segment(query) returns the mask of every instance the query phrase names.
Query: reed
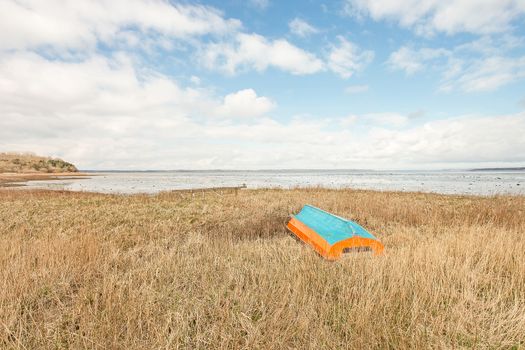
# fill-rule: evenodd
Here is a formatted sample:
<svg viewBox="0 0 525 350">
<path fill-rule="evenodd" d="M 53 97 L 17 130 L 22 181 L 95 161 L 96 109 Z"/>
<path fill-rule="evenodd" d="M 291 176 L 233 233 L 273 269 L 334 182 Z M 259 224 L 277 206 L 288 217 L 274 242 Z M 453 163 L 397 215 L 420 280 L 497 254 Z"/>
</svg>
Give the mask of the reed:
<svg viewBox="0 0 525 350">
<path fill-rule="evenodd" d="M 218 348 L 272 349 L 291 348 L 358 348 L 458 348 L 523 349 L 525 339 L 525 196 L 481 197 L 311 188 L 307 189 L 227 190 L 203 192 L 179 192 L 132 196 L 6 189 L 0 190 L 0 348 L 65 348 L 120 349 L 179 348 L 203 349 Z M 288 217 L 307 202 L 362 224 L 385 244 L 385 254 L 377 258 L 368 253 L 348 254 L 338 262 L 327 262 L 288 235 L 285 226 Z"/>
</svg>

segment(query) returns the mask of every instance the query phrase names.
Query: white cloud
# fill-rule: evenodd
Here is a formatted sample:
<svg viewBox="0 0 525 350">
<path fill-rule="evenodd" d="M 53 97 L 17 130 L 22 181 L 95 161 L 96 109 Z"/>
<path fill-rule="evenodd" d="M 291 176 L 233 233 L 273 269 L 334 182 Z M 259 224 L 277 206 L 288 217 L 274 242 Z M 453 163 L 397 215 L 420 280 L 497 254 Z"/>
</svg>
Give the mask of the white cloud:
<svg viewBox="0 0 525 350">
<path fill-rule="evenodd" d="M 525 3 L 521 0 L 400 0 L 396 1 L 384 0 L 346 0 L 344 4 L 344 13 L 356 17 L 369 16 L 375 20 L 393 20 L 398 22 L 401 26 L 414 29 L 418 34 L 431 35 L 436 32 L 443 32 L 449 34 L 464 32 L 479 34 L 485 34 L 509 31 L 514 23 L 519 21 L 525 13 Z"/>
<path fill-rule="evenodd" d="M 16 150 L 31 144 L 37 152 L 46 150 L 58 140 L 64 142 L 65 148 L 58 147 L 63 152 L 69 152 L 70 147 L 91 152 L 107 143 L 109 148 L 120 149 L 114 140 L 123 138 L 123 144 L 127 147 L 139 147 L 146 143 L 157 147 L 174 146 L 188 138 L 193 138 L 193 143 L 198 143 L 200 123 L 211 123 L 217 115 L 225 118 L 262 116 L 276 105 L 266 97 L 258 96 L 253 89 L 242 90 L 219 99 L 205 89 L 183 88 L 174 80 L 159 74 L 137 69 L 129 58 L 122 55 L 111 58 L 96 56 L 81 62 L 50 61 L 35 54 L 16 53 L 9 56 L 0 57 L 0 144 L 3 148 L 11 145 Z M 137 146 L 130 146 L 134 141 Z"/>
<path fill-rule="evenodd" d="M 425 48 L 418 50 L 405 46 L 403 46 L 391 54 L 387 62 L 392 69 L 405 71 L 406 74 L 410 75 L 425 69 L 428 62 L 435 59 L 445 56 L 449 54 L 448 50 L 442 49 Z"/>
<path fill-rule="evenodd" d="M 337 120 L 342 127 L 347 128 L 352 127 L 354 128 L 366 126 L 367 127 L 395 129 L 408 125 L 409 120 L 411 119 L 410 115 L 404 115 L 399 113 L 391 112 L 378 112 L 376 113 L 352 114 L 342 118 L 338 118 Z"/>
<path fill-rule="evenodd" d="M 109 1 L 97 0 L 86 2 L 50 0 L 44 2 L 36 0 L 15 1 L 6 0 L 0 2 L 0 49 L 24 49 L 42 47 L 50 47 L 66 49 L 78 49 L 93 48 L 97 42 L 110 43 L 115 40 L 126 40 L 128 44 L 138 41 L 137 34 L 149 34 L 156 33 L 161 36 L 176 37 L 185 37 L 209 34 L 224 34 L 238 30 L 241 25 L 238 20 L 224 19 L 221 13 L 215 9 L 207 6 L 174 4 L 161 0 L 142 1 L 138 0 L 115 0 Z"/>
<path fill-rule="evenodd" d="M 398 127 L 405 125 L 409 119 L 407 116 L 397 113 L 388 113 L 385 112 L 381 113 L 374 113 L 366 114 L 362 117 L 376 124 L 389 126 Z"/>
<path fill-rule="evenodd" d="M 3 135 L 0 139 L 19 137 L 26 134 L 34 136 L 51 135 L 59 137 L 65 131 L 87 136 L 105 135 L 108 131 L 121 135 L 151 124 L 151 131 L 161 125 L 183 123 L 193 110 L 198 111 L 215 102 L 204 91 L 187 88 L 182 88 L 173 80 L 161 75 L 138 72 L 127 57 L 106 58 L 98 55 L 81 62 L 70 62 L 50 61 L 34 54 L 15 54 L 0 59 L 0 107 L 3 123 L 9 124 L 12 128 L 5 128 L 1 131 L 14 134 Z M 159 132 L 164 133 L 160 127 Z"/>
<path fill-rule="evenodd" d="M 485 162 L 501 163 L 506 162 L 525 162 L 525 139 L 521 136 L 525 130 L 525 113 L 515 115 L 484 117 L 462 117 L 430 122 L 418 127 L 406 130 L 379 130 L 370 135 L 373 141 L 370 146 L 379 146 L 375 151 L 384 154 L 388 154 L 398 160 L 416 163 L 468 163 L 481 164 Z M 381 139 L 389 141 L 380 143 Z"/>
<path fill-rule="evenodd" d="M 472 41 L 458 45 L 453 49 L 459 53 L 474 53 L 485 56 L 501 54 L 503 52 L 508 52 L 523 46 L 525 42 L 525 38 L 507 34 L 492 36 L 482 36 Z"/>
<path fill-rule="evenodd" d="M 369 90 L 369 86 L 367 85 L 352 85 L 347 87 L 346 87 L 344 91 L 348 94 L 356 94 L 365 92 Z"/>
<path fill-rule="evenodd" d="M 304 20 L 299 18 L 294 18 L 293 20 L 289 22 L 289 28 L 291 33 L 298 36 L 302 37 L 306 37 L 312 34 L 318 33 L 320 31 L 319 30 Z"/>
<path fill-rule="evenodd" d="M 359 128 L 367 131 L 371 128 L 378 129 L 376 128 L 397 129 L 410 126 L 409 121 L 421 116 L 425 113 L 421 111 L 405 114 L 393 112 L 381 112 L 357 114 L 352 114 L 335 120 L 344 128 Z"/>
<path fill-rule="evenodd" d="M 515 58 L 496 56 L 493 56 L 475 60 L 472 64 L 466 65 L 464 69 L 457 72 L 450 73 L 439 88 L 444 91 L 453 91 L 457 85 L 463 90 L 467 92 L 486 91 L 493 91 L 500 87 L 525 78 L 525 56 Z"/>
<path fill-rule="evenodd" d="M 269 40 L 259 34 L 252 34 L 238 33 L 233 41 L 221 41 L 205 45 L 200 50 L 199 59 L 207 68 L 221 71 L 231 75 L 251 69 L 261 72 L 272 67 L 298 75 L 312 74 L 328 70 L 332 71 L 345 79 L 362 70 L 373 60 L 374 55 L 373 51 L 361 50 L 358 46 L 341 36 L 337 36 L 338 44 L 331 44 L 323 60 L 315 55 L 293 45 L 285 39 Z"/>
<path fill-rule="evenodd" d="M 341 118 L 339 118 L 338 122 L 342 128 L 348 128 L 353 126 L 357 123 L 359 118 L 358 117 L 357 115 L 348 115 L 348 116 Z"/>
<path fill-rule="evenodd" d="M 191 76 L 190 78 L 190 82 L 195 85 L 200 85 L 201 83 L 201 79 L 199 77 L 195 76 Z"/>
<path fill-rule="evenodd" d="M 85 169 L 115 168 L 126 169 L 149 168 L 167 169 L 180 168 L 196 168 L 369 167 L 431 167 L 436 163 L 453 165 L 458 162 L 478 165 L 487 162 L 525 162 L 525 114 L 482 117 L 459 117 L 430 122 L 414 127 L 407 122 L 408 117 L 394 113 L 377 113 L 345 117 L 336 128 L 332 119 L 295 118 L 288 122 L 273 120 L 263 116 L 275 105 L 267 97 L 258 96 L 251 88 L 219 98 L 204 89 L 185 88 L 166 76 L 139 69 L 126 55 L 109 58 L 95 56 L 81 62 L 50 61 L 35 54 L 15 53 L 0 60 L 0 151 L 28 151 L 64 157 Z M 362 123 L 368 124 L 372 128 L 363 128 Z M 217 118 L 220 110 L 225 118 Z M 237 121 L 233 116 L 246 118 Z"/>
<path fill-rule="evenodd" d="M 408 119 L 416 119 L 424 117 L 426 115 L 426 111 L 422 110 L 423 109 L 419 109 L 412 112 L 411 112 L 407 115 Z"/>
<path fill-rule="evenodd" d="M 349 41 L 342 36 L 338 36 L 339 45 L 332 45 L 329 52 L 327 65 L 329 69 L 338 74 L 343 78 L 349 78 L 355 73 L 361 70 L 372 61 L 374 57 L 374 52 L 366 50 L 362 51 L 353 43 Z"/>
<path fill-rule="evenodd" d="M 249 0 L 249 2 L 251 5 L 263 10 L 267 8 L 269 6 L 270 2 L 269 0 Z"/>
<path fill-rule="evenodd" d="M 212 88 L 205 88 L 197 77 L 189 77 L 189 87 L 184 85 L 133 55 L 126 52 L 151 40 L 156 44 L 169 49 L 179 39 L 203 49 L 201 59 L 212 68 L 217 68 L 232 74 L 247 69 L 263 71 L 271 67 L 295 74 L 309 74 L 330 70 L 346 78 L 359 71 L 372 60 L 373 52 L 361 50 L 343 37 L 319 57 L 283 39 L 272 40 L 256 34 L 244 34 L 239 21 L 225 19 L 219 11 L 206 6 L 173 4 L 159 0 L 142 1 L 132 0 L 77 2 L 0 1 L 0 151 L 33 151 L 41 154 L 60 156 L 77 164 L 82 168 L 161 169 L 188 168 L 389 167 L 393 164 L 421 167 L 430 166 L 434 163 L 525 162 L 525 114 L 482 117 L 456 117 L 440 122 L 429 122 L 415 128 L 406 116 L 396 113 L 372 113 L 338 119 L 295 118 L 289 121 L 271 119 L 268 115 L 276 106 L 276 102 L 248 88 L 218 97 Z M 478 89 L 510 82 L 510 76 L 519 77 L 523 69 L 523 59 L 516 56 L 503 56 L 501 50 L 489 49 L 481 42 L 450 51 L 450 55 L 429 58 L 421 52 L 422 61 L 444 66 L 447 70 L 442 82 L 455 81 L 464 89 Z M 462 52 L 480 52 L 478 61 L 466 61 Z M 99 43 L 110 46 L 109 52 L 97 49 Z M 497 65 L 504 65 L 509 71 L 501 75 Z M 364 85 L 354 85 L 350 91 L 365 90 Z M 509 37 L 507 46 L 521 45 Z M 214 42 L 208 46 L 200 41 L 210 39 Z M 59 59 L 53 53 L 60 50 Z M 485 77 L 496 77 L 486 82 Z"/>
<path fill-rule="evenodd" d="M 260 71 L 264 71 L 269 67 L 273 67 L 298 75 L 315 73 L 323 70 L 323 62 L 314 55 L 291 44 L 286 39 L 269 40 L 262 36 L 257 34 L 250 34 L 240 33 L 235 36 L 234 42 L 219 42 L 206 45 L 200 55 L 200 58 L 207 67 L 211 69 L 218 69 L 230 74 L 235 74 L 240 70 L 253 69 Z"/>
<path fill-rule="evenodd" d="M 447 92 L 455 90 L 462 90 L 467 92 L 492 91 L 511 83 L 525 78 L 525 56 L 515 53 L 514 50 L 523 46 L 523 40 L 510 36 L 503 36 L 498 38 L 482 37 L 473 41 L 458 45 L 450 49 L 438 48 L 414 48 L 410 46 L 403 46 L 391 54 L 386 63 L 394 70 L 402 70 L 408 75 L 422 72 L 430 68 L 438 72 L 442 76 L 439 85 L 439 90 Z"/>
<path fill-rule="evenodd" d="M 265 115 L 275 107 L 275 103 L 267 97 L 259 97 L 253 89 L 244 89 L 235 93 L 229 94 L 224 97 L 224 103 L 216 109 L 219 116 L 237 118 L 239 117 L 244 118 L 251 118 Z"/>
<path fill-rule="evenodd" d="M 0 51 L 19 50 L 39 50 L 51 56 L 58 56 L 63 59 L 74 60 L 82 59 L 94 52 L 101 43 L 113 50 L 127 50 L 141 49 L 153 55 L 159 47 L 166 50 L 204 48 L 199 54 L 206 65 L 233 74 L 239 69 L 254 69 L 262 71 L 271 66 L 295 74 L 312 74 L 323 70 L 323 62 L 312 53 L 306 51 L 283 39 L 270 40 L 261 35 L 243 33 L 240 20 L 224 18 L 223 13 L 212 7 L 206 6 L 175 3 L 164 0 L 117 0 L 111 1 L 95 0 L 88 2 L 65 2 L 58 0 L 50 0 L 45 3 L 35 0 L 27 0 L 21 1 L 8 0 L 0 2 Z M 255 0 L 253 4 L 264 9 L 270 3 L 266 0 Z"/>
</svg>

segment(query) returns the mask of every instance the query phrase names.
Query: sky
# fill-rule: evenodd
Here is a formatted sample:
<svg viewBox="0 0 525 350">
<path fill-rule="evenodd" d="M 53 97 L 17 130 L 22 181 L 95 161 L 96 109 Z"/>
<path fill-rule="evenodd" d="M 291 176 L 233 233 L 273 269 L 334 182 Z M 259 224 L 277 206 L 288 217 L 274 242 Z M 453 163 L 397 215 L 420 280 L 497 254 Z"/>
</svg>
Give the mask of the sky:
<svg viewBox="0 0 525 350">
<path fill-rule="evenodd" d="M 503 166 L 525 166 L 525 0 L 346 0 L 326 1 L 304 0 L 212 0 L 208 1 L 126 0 L 0 0 L 0 151 L 27 152 L 64 158 L 82 169 L 161 169 L 449 169 Z"/>
</svg>

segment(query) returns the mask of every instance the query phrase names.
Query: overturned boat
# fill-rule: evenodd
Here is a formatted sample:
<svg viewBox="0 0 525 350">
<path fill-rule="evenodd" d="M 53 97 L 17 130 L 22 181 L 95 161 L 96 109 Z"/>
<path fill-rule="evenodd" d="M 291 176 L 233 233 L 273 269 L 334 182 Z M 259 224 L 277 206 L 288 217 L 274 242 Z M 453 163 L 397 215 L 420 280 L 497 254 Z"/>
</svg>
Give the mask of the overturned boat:
<svg viewBox="0 0 525 350">
<path fill-rule="evenodd" d="M 382 253 L 384 246 L 370 233 L 357 223 L 332 214 L 310 205 L 305 205 L 299 213 L 291 218 L 287 225 L 288 229 L 298 238 L 311 246 L 322 256 L 330 260 L 336 260 L 345 252 L 354 251 L 371 250 L 377 255 Z"/>
</svg>

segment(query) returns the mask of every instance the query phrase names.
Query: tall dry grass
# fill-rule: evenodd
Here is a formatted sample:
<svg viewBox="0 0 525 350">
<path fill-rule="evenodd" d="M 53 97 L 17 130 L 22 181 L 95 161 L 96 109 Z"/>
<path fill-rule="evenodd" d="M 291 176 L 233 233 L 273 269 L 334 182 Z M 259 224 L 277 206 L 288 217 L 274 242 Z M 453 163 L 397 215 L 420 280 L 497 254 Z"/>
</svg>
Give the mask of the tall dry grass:
<svg viewBox="0 0 525 350">
<path fill-rule="evenodd" d="M 237 193 L 168 193 L 152 196 L 142 195 L 124 196 L 59 192 L 0 190 L 0 348 L 82 348 L 105 349 L 187 348 L 194 349 L 227 348 L 309 348 L 313 349 L 366 348 L 460 348 L 523 349 L 525 344 L 525 197 L 467 197 L 409 193 L 388 193 L 348 190 L 299 189 L 295 190 L 244 190 Z M 309 248 L 294 241 L 284 230 L 288 215 L 298 211 L 304 203 L 310 203 L 357 221 L 377 235 L 385 245 L 385 256 L 375 257 L 367 253 L 351 254 L 334 263 L 322 260 Z"/>
</svg>

